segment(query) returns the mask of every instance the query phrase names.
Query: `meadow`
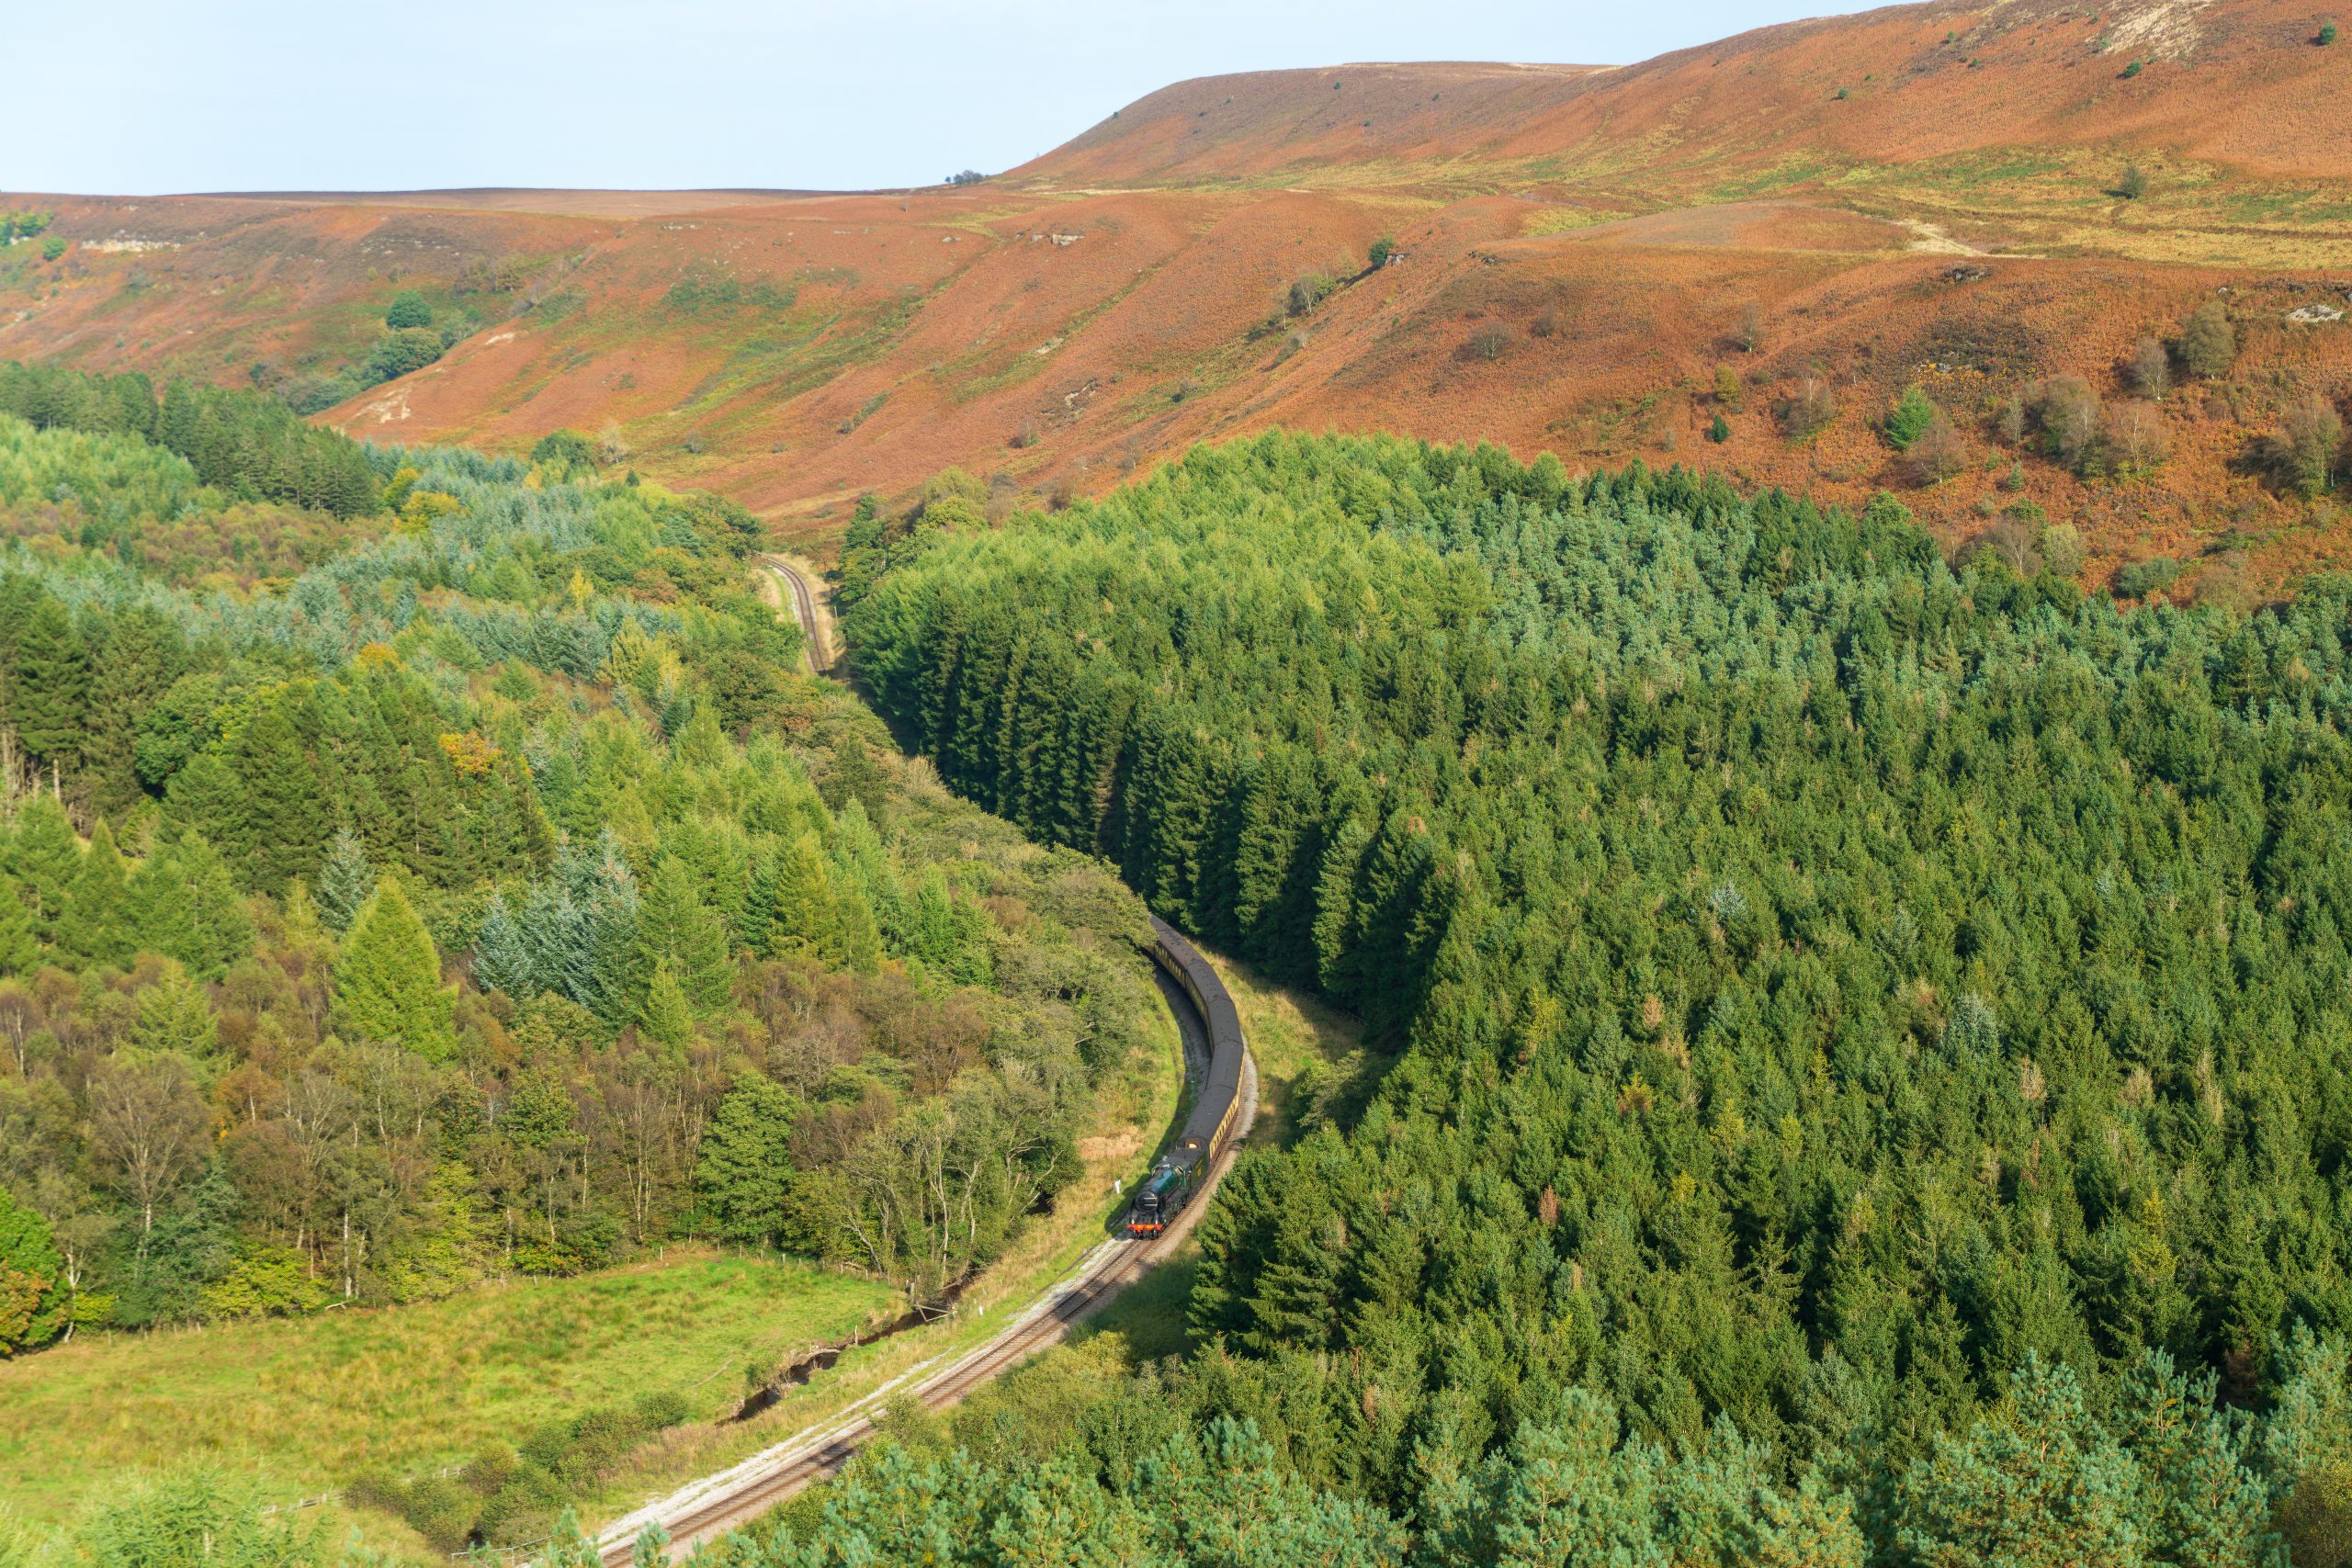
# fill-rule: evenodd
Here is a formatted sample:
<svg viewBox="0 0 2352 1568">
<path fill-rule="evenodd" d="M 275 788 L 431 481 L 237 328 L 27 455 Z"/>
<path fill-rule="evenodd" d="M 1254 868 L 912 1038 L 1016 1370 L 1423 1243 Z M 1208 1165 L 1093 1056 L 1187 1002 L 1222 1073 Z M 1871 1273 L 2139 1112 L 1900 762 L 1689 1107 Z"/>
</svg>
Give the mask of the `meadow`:
<svg viewBox="0 0 2352 1568">
<path fill-rule="evenodd" d="M 897 1304 L 889 1287 L 796 1263 L 674 1249 L 668 1258 L 571 1279 L 520 1280 L 428 1303 L 131 1336 L 92 1336 L 0 1368 L 0 1465 L 7 1504 L 34 1523 L 70 1518 L 96 1483 L 113 1488 L 125 1472 L 198 1461 L 252 1477 L 269 1497 L 312 1496 L 345 1484 L 364 1470 L 412 1474 L 462 1461 L 493 1442 L 515 1442 L 546 1419 L 659 1389 L 684 1396 L 695 1420 L 723 1416 L 741 1401 L 750 1363 L 780 1364 L 802 1346 L 844 1337 Z"/>
</svg>

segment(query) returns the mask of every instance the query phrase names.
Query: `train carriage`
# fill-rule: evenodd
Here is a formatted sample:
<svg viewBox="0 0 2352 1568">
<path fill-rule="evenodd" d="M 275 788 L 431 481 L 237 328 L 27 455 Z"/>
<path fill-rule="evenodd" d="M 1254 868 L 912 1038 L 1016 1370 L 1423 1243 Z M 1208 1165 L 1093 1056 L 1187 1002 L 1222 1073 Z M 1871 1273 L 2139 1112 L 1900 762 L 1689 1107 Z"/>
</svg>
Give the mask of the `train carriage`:
<svg viewBox="0 0 2352 1568">
<path fill-rule="evenodd" d="M 1154 957 L 1193 1002 L 1204 1024 L 1209 1043 L 1209 1062 L 1193 1106 L 1175 1142 L 1137 1190 L 1122 1229 L 1131 1237 L 1147 1238 L 1160 1235 L 1200 1189 L 1207 1170 L 1227 1139 L 1238 1108 L 1244 1049 L 1238 1013 L 1226 988 L 1210 965 L 1174 927 L 1153 916 Z"/>
</svg>

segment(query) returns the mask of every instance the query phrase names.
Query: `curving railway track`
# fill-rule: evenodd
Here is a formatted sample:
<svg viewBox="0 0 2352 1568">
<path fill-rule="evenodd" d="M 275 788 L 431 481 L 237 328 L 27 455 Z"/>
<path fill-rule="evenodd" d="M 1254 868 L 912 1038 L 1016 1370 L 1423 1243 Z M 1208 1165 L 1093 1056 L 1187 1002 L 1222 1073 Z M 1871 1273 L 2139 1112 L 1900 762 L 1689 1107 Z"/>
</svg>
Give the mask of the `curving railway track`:
<svg viewBox="0 0 2352 1568">
<path fill-rule="evenodd" d="M 804 633 L 804 655 L 811 674 L 823 675 L 831 671 L 833 661 L 823 643 L 814 594 L 804 575 L 783 557 L 772 554 L 760 557 L 763 569 L 775 580 L 783 591 L 784 604 Z"/>
<path fill-rule="evenodd" d="M 989 1340 L 966 1351 L 925 1362 L 865 1396 L 825 1424 L 805 1430 L 721 1472 L 700 1479 L 613 1522 L 595 1542 L 604 1563 L 628 1564 L 638 1535 L 658 1521 L 668 1534 L 673 1561 L 754 1519 L 812 1484 L 838 1474 L 879 1428 L 875 1417 L 888 1400 L 911 1384 L 911 1397 L 929 1410 L 945 1410 L 978 1387 L 1065 1337 L 1070 1330 L 1182 1245 L 1255 1119 L 1258 1090 L 1255 1068 L 1235 1031 L 1235 1102 L 1226 1134 L 1214 1149 L 1199 1194 L 1184 1207 L 1165 1233 L 1148 1241 L 1108 1239 L 1089 1251 L 1073 1269 Z M 1185 1040 L 1187 1054 L 1203 1061 L 1204 1089 L 1218 1083 L 1216 1054 L 1205 1017 L 1183 987 L 1163 975 L 1162 987 Z M 1171 939 L 1190 956 L 1189 943 L 1161 926 L 1163 949 Z M 1210 972 L 1216 1001 L 1231 1007 Z"/>
</svg>

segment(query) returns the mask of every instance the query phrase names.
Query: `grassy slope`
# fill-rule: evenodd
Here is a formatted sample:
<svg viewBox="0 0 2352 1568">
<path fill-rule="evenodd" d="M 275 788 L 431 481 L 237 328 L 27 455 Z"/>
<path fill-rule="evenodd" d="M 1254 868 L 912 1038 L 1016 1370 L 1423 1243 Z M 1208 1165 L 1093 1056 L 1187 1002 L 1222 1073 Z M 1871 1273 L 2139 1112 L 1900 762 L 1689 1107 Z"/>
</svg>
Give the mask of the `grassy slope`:
<svg viewBox="0 0 2352 1568">
<path fill-rule="evenodd" d="M 2127 0 L 2095 9 L 2029 0 L 1985 11 L 1940 1 L 1764 30 L 1601 73 L 1476 65 L 1363 67 L 1204 79 L 1163 89 L 1023 169 L 972 189 L 873 197 L 453 200 L 441 204 L 57 200 L 58 231 L 85 243 L 54 263 L 0 256 L 0 353 L 242 379 L 257 354 L 289 367 L 351 353 L 353 328 L 409 283 L 442 299 L 471 277 L 498 287 L 466 298 L 497 319 L 439 363 L 334 412 L 354 433 L 519 448 L 555 426 L 616 431 L 648 474 L 718 489 L 816 540 L 836 532 L 861 490 L 899 496 L 950 462 L 1035 492 L 1063 480 L 1091 490 L 1193 442 L 1266 427 L 1370 429 L 1556 452 L 1572 466 L 1681 461 L 1851 503 L 1903 480 L 1871 425 L 1908 381 L 1925 379 L 1971 439 L 1973 466 L 1913 502 L 1954 544 L 2022 500 L 2082 526 L 2094 576 L 2154 553 L 2209 558 L 2185 587 L 2251 592 L 2352 555 L 2340 518 L 2270 493 L 2239 459 L 2302 391 L 2352 389 L 2352 327 L 2288 328 L 2288 310 L 2341 296 L 2351 258 L 2351 43 L 2322 50 L 2306 0 Z M 2220 412 L 2197 388 L 2163 406 L 2174 456 L 2153 477 L 2090 482 L 1989 440 L 1990 407 L 2034 376 L 2075 372 L 2115 398 L 2119 359 L 2225 287 L 2248 330 L 2240 390 Z M 1406 264 L 1352 284 L 1306 318 L 1267 322 L 1292 277 L 1351 273 L 1384 233 L 1404 243 Z M 1772 402 L 1811 375 L 1839 387 L 1843 412 L 1818 438 L 1792 443 L 1774 428 Z M 683 277 L 740 282 L 741 302 L 685 311 L 663 301 Z M 2127 161 L 2152 182 L 2137 202 L 2111 194 Z M 1747 384 L 1736 404 L 1710 395 L 1725 364 Z M 1492 358 L 1466 350 L 1498 328 L 1508 346 Z M 127 236 L 177 249 L 100 252 Z M 1737 345 L 1751 310 L 1763 330 L 1752 353 Z"/>
<path fill-rule="evenodd" d="M 897 1304 L 888 1287 L 795 1264 L 687 1253 L 572 1280 L 526 1280 L 414 1306 L 130 1337 L 95 1337 L 0 1368 L 0 1464 L 9 1502 L 31 1519 L 67 1517 L 99 1476 L 196 1461 L 258 1474 L 271 1495 L 316 1495 L 374 1467 L 406 1474 L 463 1460 L 494 1440 L 514 1441 L 543 1420 L 658 1388 L 680 1391 L 703 1418 L 731 1409 L 742 1394 L 742 1368 L 753 1359 L 781 1359 L 804 1344 L 840 1338 Z"/>
</svg>

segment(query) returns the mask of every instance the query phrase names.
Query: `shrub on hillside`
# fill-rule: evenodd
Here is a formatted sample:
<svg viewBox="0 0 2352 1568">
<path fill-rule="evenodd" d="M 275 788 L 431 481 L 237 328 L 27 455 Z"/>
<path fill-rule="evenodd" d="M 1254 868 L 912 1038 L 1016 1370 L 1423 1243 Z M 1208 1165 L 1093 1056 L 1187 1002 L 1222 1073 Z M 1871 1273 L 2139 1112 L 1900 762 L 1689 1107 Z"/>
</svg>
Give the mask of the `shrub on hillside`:
<svg viewBox="0 0 2352 1568">
<path fill-rule="evenodd" d="M 2123 367 L 2123 380 L 2129 390 L 2138 397 L 2154 399 L 2163 397 L 2171 388 L 2170 355 L 2163 344 L 2154 336 L 2143 335 L 2136 342 Z"/>
<path fill-rule="evenodd" d="M 2034 423 L 2041 434 L 2046 451 L 2078 472 L 2087 473 L 2095 464 L 2098 453 L 2098 437 L 2103 420 L 2103 405 L 2087 382 L 2078 376 L 2065 375 L 2051 378 L 2035 389 L 2029 401 Z"/>
<path fill-rule="evenodd" d="M 2116 593 L 2125 597 L 2141 599 L 2168 587 L 2179 578 L 2183 569 L 2182 563 L 2168 558 L 2157 557 L 2131 563 L 2118 569 L 2113 579 Z"/>
<path fill-rule="evenodd" d="M 595 447 L 583 434 L 566 428 L 560 428 L 542 436 L 533 446 L 530 456 L 534 464 L 549 464 L 563 467 L 591 468 L 595 465 L 597 455 Z"/>
<path fill-rule="evenodd" d="M 1336 284 L 1329 276 L 1320 274 L 1309 274 L 1296 278 L 1289 285 L 1284 300 L 1285 314 L 1294 317 L 1308 314 L 1334 291 Z"/>
<path fill-rule="evenodd" d="M 387 308 L 384 318 L 386 327 L 393 331 L 426 327 L 432 323 L 433 312 L 430 305 L 420 291 L 412 288 L 401 290 L 393 296 Z"/>
<path fill-rule="evenodd" d="M 2263 438 L 2259 446 L 2259 459 L 2279 487 L 2308 497 L 2321 494 L 2331 488 L 2343 453 L 2344 429 L 2341 415 L 2328 400 L 2313 395 L 2290 411 L 2278 428 Z"/>
<path fill-rule="evenodd" d="M 1508 327 L 1498 323 L 1486 326 L 1474 333 L 1464 343 L 1458 352 L 1461 357 L 1475 361 L 1490 363 L 1500 359 L 1510 349 L 1514 336 Z"/>
<path fill-rule="evenodd" d="M 1924 434 L 1939 417 L 1939 409 L 1920 387 L 1914 385 L 1906 389 L 1889 412 L 1883 428 L 1886 440 L 1897 452 L 1906 452 Z"/>
<path fill-rule="evenodd" d="M 2182 365 L 2191 375 L 2210 378 L 2227 375 L 2233 366 L 2237 353 L 2236 338 L 2224 307 L 2219 299 L 2209 299 L 2198 307 L 2185 321 L 2178 344 Z"/>
<path fill-rule="evenodd" d="M 1835 392 L 1826 379 L 1809 377 L 1800 380 L 1792 393 L 1776 405 L 1776 417 L 1783 434 L 1792 439 L 1801 439 L 1816 434 L 1836 419 L 1839 407 Z"/>
<path fill-rule="evenodd" d="M 2144 196 L 2148 184 L 2147 176 L 2137 164 L 2127 164 L 2120 175 L 2112 194 L 2128 200 L 2136 200 Z"/>
<path fill-rule="evenodd" d="M 389 332 L 378 339 L 366 362 L 367 371 L 378 381 L 390 380 L 422 368 L 438 360 L 445 347 L 438 333 L 425 327 L 411 327 Z"/>
<path fill-rule="evenodd" d="M 2119 474 L 2144 474 L 2162 465 L 2169 454 L 2169 434 L 2162 415 L 2145 402 L 2132 401 L 2118 406 L 2108 414 L 2101 433 L 2101 443 L 2109 466 Z"/>
<path fill-rule="evenodd" d="M 1966 467 L 1968 456 L 1964 441 L 1949 419 L 1937 410 L 1927 425 L 1904 451 L 1903 468 L 1913 484 L 1923 487 L 1941 483 L 1958 476 Z"/>
</svg>

